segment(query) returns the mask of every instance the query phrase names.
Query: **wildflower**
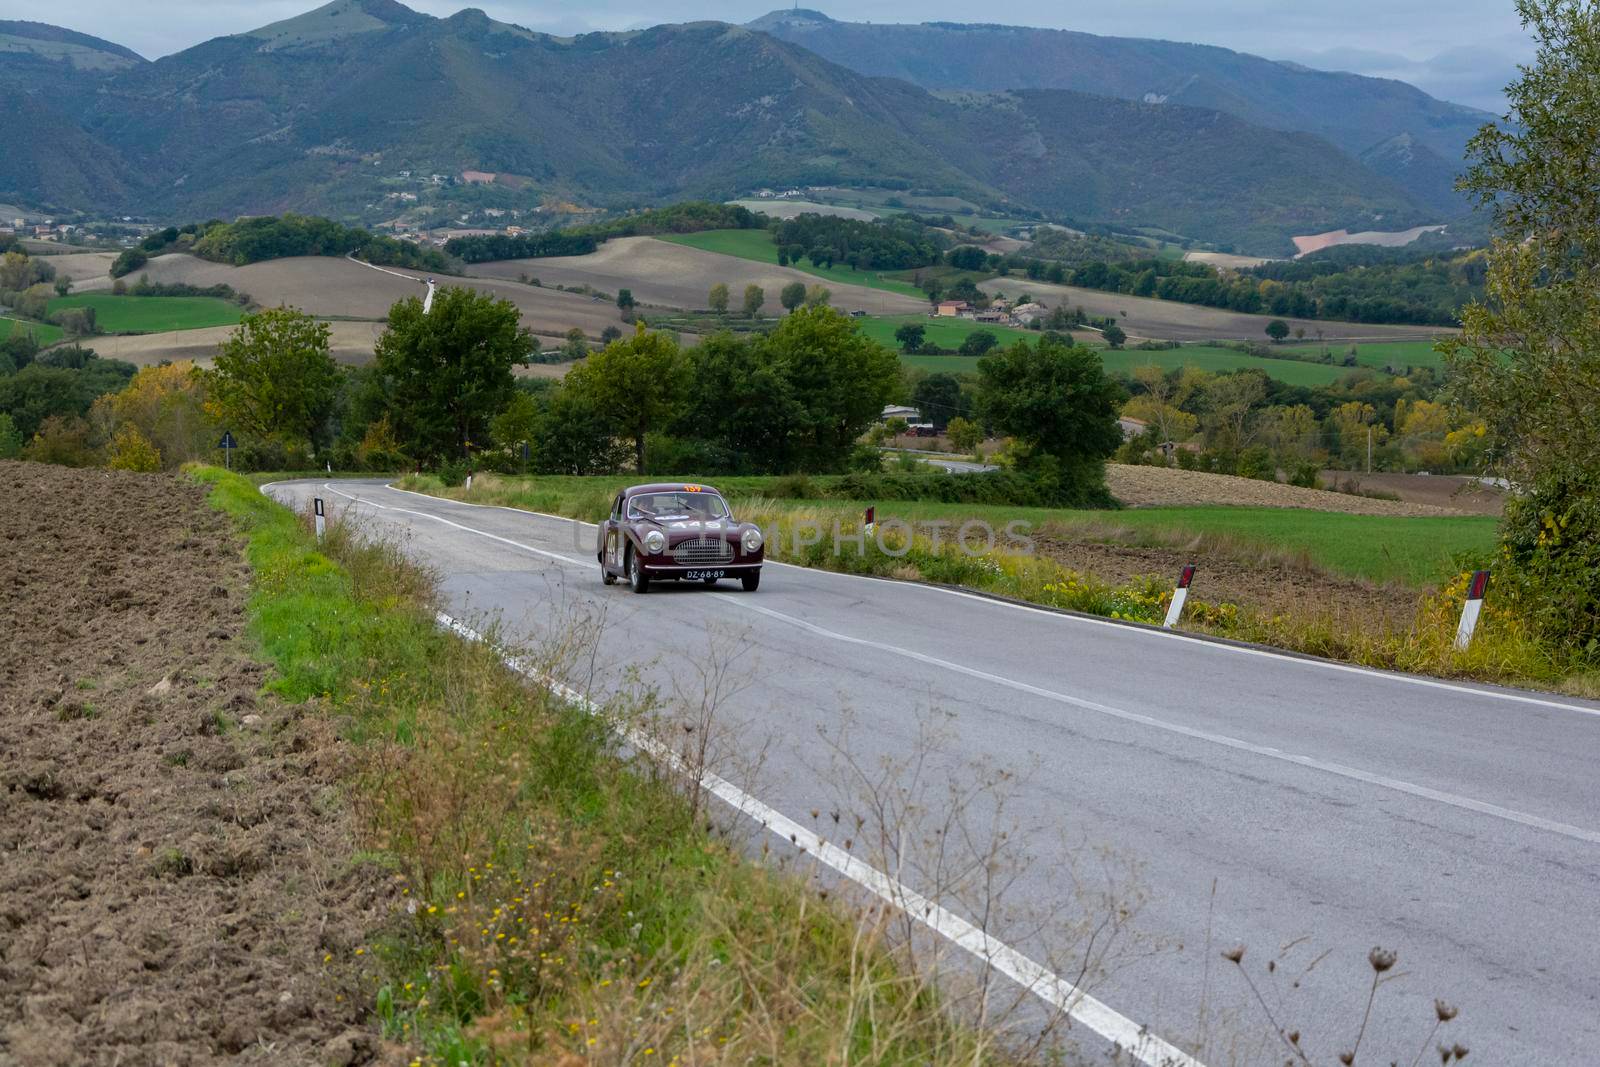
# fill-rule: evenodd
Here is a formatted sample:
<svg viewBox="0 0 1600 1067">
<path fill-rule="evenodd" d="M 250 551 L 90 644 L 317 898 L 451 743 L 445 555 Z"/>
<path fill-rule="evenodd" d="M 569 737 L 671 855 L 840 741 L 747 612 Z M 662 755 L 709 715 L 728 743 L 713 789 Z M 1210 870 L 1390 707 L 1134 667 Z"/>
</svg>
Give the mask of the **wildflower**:
<svg viewBox="0 0 1600 1067">
<path fill-rule="evenodd" d="M 1458 1009 L 1441 999 L 1436 999 L 1434 1004 L 1437 1018 L 1441 1023 L 1450 1021 L 1456 1017 L 1458 1013 Z"/>
<path fill-rule="evenodd" d="M 1245 953 L 1245 946 L 1241 945 L 1222 951 L 1222 957 L 1236 964 L 1240 964 Z"/>
<path fill-rule="evenodd" d="M 1374 971 L 1381 974 L 1392 968 L 1397 960 L 1397 956 L 1395 952 L 1378 947 L 1374 947 L 1369 953 L 1369 962 Z"/>
</svg>

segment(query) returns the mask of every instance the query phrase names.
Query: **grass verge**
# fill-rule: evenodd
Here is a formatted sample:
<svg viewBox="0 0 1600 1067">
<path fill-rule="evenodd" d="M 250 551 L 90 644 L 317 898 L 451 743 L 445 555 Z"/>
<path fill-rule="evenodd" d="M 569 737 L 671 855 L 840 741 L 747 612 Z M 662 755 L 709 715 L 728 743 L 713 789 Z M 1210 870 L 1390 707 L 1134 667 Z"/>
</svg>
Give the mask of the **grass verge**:
<svg viewBox="0 0 1600 1067">
<path fill-rule="evenodd" d="M 1318 608 L 1270 615 L 1190 598 L 1182 628 L 1371 667 L 1438 676 L 1557 689 L 1589 697 L 1600 691 L 1600 680 L 1577 665 L 1560 661 L 1534 639 L 1525 624 L 1488 601 L 1472 645 L 1458 652 L 1453 643 L 1470 570 L 1450 565 L 1451 536 L 1460 535 L 1462 552 L 1481 555 L 1491 549 L 1494 520 L 1476 517 L 1438 519 L 1358 516 L 1287 509 L 1201 508 L 1145 509 L 1107 513 L 897 501 L 879 509 L 878 521 L 941 518 L 955 528 L 966 518 L 986 518 L 997 530 L 1013 519 L 1036 517 L 1050 529 L 1096 539 L 1209 548 L 1247 561 L 1252 557 L 1312 566 L 1331 558 L 1356 571 L 1419 575 L 1423 559 L 1436 589 L 1419 589 L 1416 616 L 1401 623 Z M 1114 585 L 1040 557 L 997 551 L 974 555 L 919 535 L 906 539 L 896 532 L 835 553 L 830 535 L 800 550 L 783 551 L 794 539 L 769 536 L 769 554 L 786 562 L 844 572 L 957 585 L 1048 606 L 1152 625 L 1162 622 L 1172 593 L 1171 575 L 1149 576 Z M 468 502 L 495 504 L 595 521 L 628 477 L 515 479 L 479 474 L 470 492 L 425 475 L 404 478 L 400 487 Z M 860 506 L 857 502 L 772 500 L 750 492 L 772 479 L 720 479 L 739 519 L 786 532 L 809 522 L 831 532 L 836 521 L 846 539 L 859 533 Z"/>
<path fill-rule="evenodd" d="M 263 497 L 251 481 L 208 467 L 193 474 L 211 487 L 211 500 L 243 529 L 256 582 L 249 608 L 251 633 L 278 672 L 270 687 L 291 700 L 321 700 L 358 745 L 360 773 L 349 787 L 370 851 L 393 872 L 398 904 L 387 929 L 360 950 L 377 956 L 384 977 L 371 1006 L 393 1059 L 440 1063 L 675 1064 L 951 1064 L 1024 1062 L 1028 1055 L 1002 1050 L 989 1030 L 965 1025 L 944 1009 L 930 974 L 907 965 L 888 937 L 890 916 L 856 915 L 786 872 L 749 861 L 708 831 L 682 784 L 619 752 L 605 723 L 521 684 L 487 648 L 448 636 L 434 627 L 432 582 L 391 544 L 371 543 L 337 522 L 319 547 L 302 518 Z M 585 642 L 577 632 L 563 646 L 526 651 L 554 671 Z"/>
</svg>

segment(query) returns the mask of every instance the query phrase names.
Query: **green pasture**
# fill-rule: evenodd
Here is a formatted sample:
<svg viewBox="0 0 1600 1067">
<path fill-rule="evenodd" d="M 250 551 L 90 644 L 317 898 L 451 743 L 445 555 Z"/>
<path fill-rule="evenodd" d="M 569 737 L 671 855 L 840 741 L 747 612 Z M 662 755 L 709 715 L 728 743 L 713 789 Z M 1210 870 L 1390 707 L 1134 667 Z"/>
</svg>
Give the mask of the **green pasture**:
<svg viewBox="0 0 1600 1067">
<path fill-rule="evenodd" d="M 711 230 L 689 234 L 663 235 L 658 239 L 703 250 L 770 264 L 778 263 L 777 250 L 770 233 L 764 230 Z M 807 259 L 800 264 L 791 264 L 795 269 L 825 281 L 860 286 L 892 292 L 922 300 L 927 298 L 924 293 L 911 284 L 886 277 L 877 273 L 854 270 L 846 266 L 820 268 L 812 266 Z"/>
<path fill-rule="evenodd" d="M 68 308 L 93 307 L 97 326 L 102 332 L 116 334 L 157 333 L 231 325 L 240 322 L 243 311 L 236 303 L 213 297 L 175 297 L 102 294 L 80 294 L 52 299 L 47 306 L 51 314 Z"/>
</svg>

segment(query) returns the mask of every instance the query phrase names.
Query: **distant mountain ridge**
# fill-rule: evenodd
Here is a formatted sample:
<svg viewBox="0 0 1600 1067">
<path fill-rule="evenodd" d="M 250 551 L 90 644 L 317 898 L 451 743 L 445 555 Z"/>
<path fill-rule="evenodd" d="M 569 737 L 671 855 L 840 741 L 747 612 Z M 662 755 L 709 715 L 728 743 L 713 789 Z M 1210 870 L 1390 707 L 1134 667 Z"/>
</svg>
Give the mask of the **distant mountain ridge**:
<svg viewBox="0 0 1600 1067">
<path fill-rule="evenodd" d="M 1055 89 L 933 94 L 904 80 L 862 75 L 770 34 L 712 21 L 561 39 L 495 21 L 476 9 L 436 19 L 391 0 L 338 0 L 301 16 L 61 85 L 60 66 L 0 51 L 0 87 L 29 96 L 28 156 L 0 165 L 0 193 L 184 219 L 293 210 L 356 217 L 384 195 L 379 179 L 402 170 L 451 174 L 474 170 L 512 174 L 538 192 L 616 207 L 694 197 L 724 198 L 765 185 L 854 184 L 933 189 L 990 205 L 1014 204 L 1081 220 L 1136 225 L 1269 254 L 1285 253 L 1294 233 L 1405 227 L 1440 219 L 1392 180 L 1319 137 L 1263 127 L 1218 110 L 1130 101 Z"/>
<path fill-rule="evenodd" d="M 1491 114 L 1437 99 L 1406 83 L 1345 73 L 1321 71 L 1212 46 L 1147 39 L 1111 37 L 1073 31 L 984 24 L 864 24 L 837 21 L 815 10 L 774 11 L 747 25 L 799 45 L 858 73 L 903 79 L 931 90 L 1065 89 L 1127 99 L 1215 109 L 1268 128 L 1317 134 L 1357 157 L 1400 135 L 1411 138 L 1449 168 L 1462 158 L 1466 143 Z M 1425 203 L 1459 211 L 1465 206 L 1450 189 L 1454 177 L 1431 165 L 1388 173 Z"/>
</svg>

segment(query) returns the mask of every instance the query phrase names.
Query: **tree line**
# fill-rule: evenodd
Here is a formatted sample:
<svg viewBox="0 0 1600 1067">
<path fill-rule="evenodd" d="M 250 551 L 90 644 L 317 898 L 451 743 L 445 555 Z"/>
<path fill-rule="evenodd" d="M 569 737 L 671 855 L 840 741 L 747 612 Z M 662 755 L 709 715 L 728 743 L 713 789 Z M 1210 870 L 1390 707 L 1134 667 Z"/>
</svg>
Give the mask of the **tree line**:
<svg viewBox="0 0 1600 1067">
<path fill-rule="evenodd" d="M 201 258 L 237 266 L 283 258 L 306 256 L 355 256 L 370 263 L 440 273 L 456 273 L 456 269 L 445 253 L 410 242 L 373 234 L 359 227 L 350 227 L 322 217 L 287 214 L 280 217 L 246 217 L 230 223 L 217 220 L 169 228 L 150 234 L 137 246 L 122 253 L 112 266 L 112 277 L 122 277 L 143 267 L 154 256 L 170 252 L 187 252 Z"/>
<path fill-rule="evenodd" d="M 740 206 L 702 201 L 689 201 L 664 207 L 635 212 L 605 222 L 535 234 L 471 236 L 451 239 L 445 246 L 447 252 L 469 264 L 499 260 L 590 254 L 604 241 L 614 237 L 700 232 L 717 229 L 760 229 L 766 224 L 763 218 Z"/>
</svg>

